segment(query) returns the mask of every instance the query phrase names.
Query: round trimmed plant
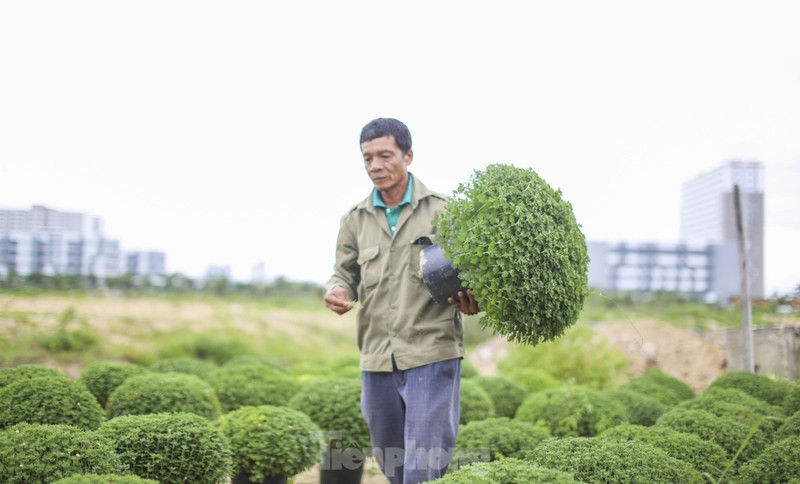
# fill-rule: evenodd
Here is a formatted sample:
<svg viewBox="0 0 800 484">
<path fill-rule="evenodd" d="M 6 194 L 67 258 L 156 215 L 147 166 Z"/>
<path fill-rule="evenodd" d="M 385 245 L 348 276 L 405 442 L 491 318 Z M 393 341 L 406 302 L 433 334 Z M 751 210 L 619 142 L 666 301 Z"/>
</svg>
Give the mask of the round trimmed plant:
<svg viewBox="0 0 800 484">
<path fill-rule="evenodd" d="M 52 484 L 158 484 L 158 481 L 143 478 L 133 475 L 105 474 L 78 474 L 58 480 Z"/>
<path fill-rule="evenodd" d="M 785 419 L 782 408 L 773 406 L 767 402 L 735 388 L 717 387 L 709 387 L 702 394 L 695 398 L 683 401 L 673 407 L 675 409 L 705 410 L 719 417 L 728 417 L 749 427 L 757 424 L 769 441 Z"/>
<path fill-rule="evenodd" d="M 658 418 L 669 408 L 664 404 L 656 399 L 651 397 L 646 394 L 630 390 L 618 389 L 608 392 L 609 396 L 619 401 L 625 407 L 628 416 L 627 420 L 632 424 L 635 424 L 647 426 L 654 425 Z"/>
<path fill-rule="evenodd" d="M 97 431 L 98 435 L 111 440 L 118 455 L 130 472 L 140 477 L 157 480 L 163 484 L 180 483 L 217 484 L 230 477 L 232 468 L 231 450 L 226 439 L 215 425 L 206 418 L 190 413 L 163 413 L 155 414 L 121 416 L 105 422 Z"/>
<path fill-rule="evenodd" d="M 151 372 L 132 377 L 126 380 L 110 394 L 106 409 L 109 419 L 123 415 L 139 415 L 153 413 L 168 413 L 189 412 L 211 419 L 217 418 L 221 413 L 220 403 L 212 387 L 195 375 L 176 373 L 164 373 Z"/>
<path fill-rule="evenodd" d="M 249 365 L 253 364 L 262 365 L 281 372 L 288 372 L 285 368 L 279 364 L 269 359 L 251 355 L 237 355 L 226 362 L 221 366 L 228 367 L 243 365 Z"/>
<path fill-rule="evenodd" d="M 588 482 L 693 483 L 702 481 L 700 474 L 688 464 L 672 457 L 662 450 L 646 442 L 582 437 L 568 437 L 560 439 L 547 439 L 529 453 L 526 459 L 541 466 L 570 473 L 579 481 Z"/>
<path fill-rule="evenodd" d="M 589 291 L 587 278 L 588 260 L 586 241 L 569 202 L 564 200 L 560 191 L 552 188 L 535 171 L 502 164 L 491 164 L 484 170 L 475 170 L 467 182 L 461 183 L 435 221 L 438 231 L 437 239 L 452 263 L 465 287 L 471 288 L 483 314 L 480 323 L 514 342 L 534 345 L 558 337 L 577 320 Z"/>
<path fill-rule="evenodd" d="M 791 383 L 785 380 L 775 380 L 763 375 L 759 375 L 744 371 L 735 371 L 726 373 L 716 378 L 709 386 L 709 388 L 731 388 L 739 390 L 770 404 L 780 406 L 792 388 Z"/>
<path fill-rule="evenodd" d="M 800 437 L 790 437 L 772 444 L 753 460 L 740 467 L 739 472 L 741 483 L 796 483 L 800 475 Z"/>
<path fill-rule="evenodd" d="M 94 395 L 81 382 L 60 376 L 46 376 L 29 379 L 18 379 L 0 389 L 0 429 L 19 423 L 65 424 L 88 430 L 96 429 L 104 419 L 103 410 Z"/>
<path fill-rule="evenodd" d="M 717 444 L 690 433 L 681 432 L 664 426 L 646 426 L 630 424 L 623 424 L 606 430 L 596 438 L 637 441 L 645 442 L 661 449 L 671 456 L 691 465 L 700 472 L 718 478 L 724 471 L 728 462 L 727 453 Z"/>
<path fill-rule="evenodd" d="M 682 401 L 695 397 L 695 391 L 685 382 L 656 368 L 651 368 L 634 378 L 619 386 L 619 389 L 636 391 L 647 395 L 656 399 L 670 407 Z"/>
<path fill-rule="evenodd" d="M 112 361 L 103 361 L 93 363 L 84 368 L 81 373 L 79 379 L 97 399 L 101 406 L 105 408 L 110 394 L 115 389 L 129 377 L 146 373 L 147 369 L 139 365 Z"/>
<path fill-rule="evenodd" d="M 800 384 L 796 384 L 792 389 L 787 395 L 784 400 L 782 404 L 786 415 L 792 415 L 798 411 L 800 411 Z"/>
<path fill-rule="evenodd" d="M 53 368 L 43 366 L 34 364 L 24 364 L 22 365 L 0 369 L 0 388 L 20 379 L 25 380 L 38 377 L 59 377 L 65 379 L 70 379 L 67 375 Z"/>
<path fill-rule="evenodd" d="M 525 399 L 528 394 L 527 390 L 520 384 L 507 377 L 501 376 L 478 376 L 472 379 L 486 391 L 492 400 L 496 416 L 503 417 L 513 418 L 518 408 Z"/>
<path fill-rule="evenodd" d="M 149 368 L 151 371 L 163 373 L 169 372 L 174 373 L 181 373 L 194 375 L 202 379 L 206 379 L 208 375 L 217 369 L 219 366 L 212 361 L 191 357 L 174 357 L 160 360 L 152 364 Z"/>
<path fill-rule="evenodd" d="M 548 431 L 529 422 L 503 417 L 494 417 L 461 425 L 459 429 L 451 466 L 455 468 L 475 462 L 487 462 L 505 458 L 524 458 L 528 451 L 550 436 Z"/>
<path fill-rule="evenodd" d="M 234 466 L 240 474 L 246 474 L 252 482 L 260 482 L 269 477 L 280 476 L 290 477 L 310 468 L 320 460 L 321 452 L 324 448 L 321 429 L 306 414 L 292 408 L 267 405 L 261 406 L 246 406 L 222 415 L 217 422 L 219 428 L 229 441 L 233 454 Z"/>
<path fill-rule="evenodd" d="M 800 437 L 800 411 L 798 411 L 785 420 L 777 430 L 775 437 L 775 441 L 791 437 Z"/>
<path fill-rule="evenodd" d="M 123 471 L 123 466 L 110 441 L 104 437 L 100 437 L 93 432 L 66 425 L 36 424 L 21 423 L 0 431 L 0 482 L 7 484 L 23 484 L 47 482 L 78 473 L 117 473 Z"/>
<path fill-rule="evenodd" d="M 534 393 L 549 388 L 554 388 L 560 385 L 558 380 L 553 375 L 546 371 L 541 369 L 526 367 L 513 368 L 503 372 L 507 377 L 523 386 L 528 393 Z"/>
<path fill-rule="evenodd" d="M 569 473 L 539 466 L 526 461 L 515 458 L 507 458 L 496 461 L 475 463 L 449 471 L 442 477 L 429 483 L 434 484 L 485 484 L 508 483 L 577 484 L 578 482 Z"/>
<path fill-rule="evenodd" d="M 289 400 L 288 406 L 304 413 L 310 417 L 324 433 L 329 447 L 335 449 L 355 449 L 362 451 L 371 449 L 369 429 L 361 411 L 361 384 L 359 380 L 348 378 L 335 378 L 326 380 L 318 380 L 307 384 Z"/>
<path fill-rule="evenodd" d="M 521 420 L 530 422 L 549 430 L 551 434 L 558 437 L 573 436 L 591 437 L 600 433 L 609 428 L 626 422 L 627 416 L 626 410 L 620 402 L 601 391 L 578 385 L 573 385 L 545 390 L 529 395 L 517 411 L 515 418 Z"/>
<path fill-rule="evenodd" d="M 472 379 L 462 379 L 460 383 L 460 424 L 465 424 L 469 422 L 489 418 L 494 416 L 494 406 L 491 398 L 487 392 L 477 383 Z"/>
<path fill-rule="evenodd" d="M 298 392 L 301 386 L 297 380 L 287 373 L 264 365 L 251 363 L 231 366 L 223 366 L 209 375 L 208 381 L 216 393 L 222 406 L 223 412 L 228 412 L 244 406 L 275 405 L 286 405 L 293 395 Z"/>
<path fill-rule="evenodd" d="M 703 410 L 691 410 L 679 408 L 673 408 L 661 416 L 656 423 L 657 426 L 665 426 L 681 432 L 691 433 L 717 444 L 725 450 L 729 458 L 733 458 L 742 449 L 738 458 L 739 462 L 750 460 L 757 455 L 766 447 L 767 439 L 762 431 L 758 429 L 750 435 L 751 427 L 740 423 L 728 417 L 718 417 L 711 413 Z"/>
</svg>

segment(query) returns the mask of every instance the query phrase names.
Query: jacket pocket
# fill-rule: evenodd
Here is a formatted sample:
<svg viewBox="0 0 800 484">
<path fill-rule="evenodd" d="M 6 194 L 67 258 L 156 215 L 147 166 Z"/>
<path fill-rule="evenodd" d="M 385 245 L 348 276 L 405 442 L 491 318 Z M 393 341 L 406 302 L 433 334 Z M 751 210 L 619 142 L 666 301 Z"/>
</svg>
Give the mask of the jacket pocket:
<svg viewBox="0 0 800 484">
<path fill-rule="evenodd" d="M 370 288 L 376 284 L 380 279 L 380 269 L 378 266 L 378 256 L 380 252 L 380 246 L 377 245 L 364 248 L 359 253 L 357 261 L 360 267 L 361 280 L 365 289 Z"/>
</svg>

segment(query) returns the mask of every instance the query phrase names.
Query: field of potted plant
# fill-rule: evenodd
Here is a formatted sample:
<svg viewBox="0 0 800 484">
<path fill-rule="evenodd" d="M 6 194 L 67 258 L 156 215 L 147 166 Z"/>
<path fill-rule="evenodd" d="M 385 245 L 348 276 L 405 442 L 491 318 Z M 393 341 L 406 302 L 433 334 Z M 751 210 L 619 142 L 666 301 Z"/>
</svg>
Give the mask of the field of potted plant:
<svg viewBox="0 0 800 484">
<path fill-rule="evenodd" d="M 369 437 L 358 406 L 359 382 L 354 377 L 305 379 L 298 392 L 282 404 L 245 405 L 221 413 L 213 388 L 194 375 L 134 370 L 108 394 L 105 411 L 85 383 L 86 377 L 73 378 L 59 371 L 39 365 L 26 364 L 0 369 L 0 481 L 9 483 L 50 482 L 148 482 L 249 483 L 290 482 L 293 477 L 331 458 L 332 451 L 364 455 L 369 450 Z M 463 403 L 470 417 L 461 423 L 452 469 L 440 482 L 490 482 L 494 479 L 535 477 L 556 482 L 786 482 L 800 474 L 800 388 L 788 381 L 739 372 L 724 374 L 699 394 L 677 378 L 653 368 L 621 384 L 600 389 L 587 383 L 560 385 L 525 393 L 513 416 L 495 416 L 492 399 L 518 398 L 523 384 L 513 385 L 513 376 L 494 376 L 505 383 L 484 388 L 477 381 L 488 376 L 472 376 L 461 381 L 467 389 Z M 154 405 L 149 397 L 136 409 L 126 403 L 124 412 L 108 411 L 108 406 L 128 395 L 131 384 L 146 394 L 150 384 L 145 377 L 161 375 L 171 387 Z M 658 415 L 636 420 L 642 413 L 635 395 L 646 395 L 649 400 L 659 399 Z M 96 375 L 99 365 L 91 365 L 83 373 Z M 321 482 L 360 482 L 360 475 L 353 481 L 329 480 Z M 106 371 L 117 366 L 104 364 Z"/>
</svg>

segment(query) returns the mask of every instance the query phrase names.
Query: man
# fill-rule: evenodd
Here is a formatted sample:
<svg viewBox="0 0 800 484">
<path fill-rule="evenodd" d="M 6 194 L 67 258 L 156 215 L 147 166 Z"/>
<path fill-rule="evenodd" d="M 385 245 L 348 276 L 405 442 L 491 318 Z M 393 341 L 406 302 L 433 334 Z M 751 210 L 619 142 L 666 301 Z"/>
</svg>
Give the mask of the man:
<svg viewBox="0 0 800 484">
<path fill-rule="evenodd" d="M 434 231 L 432 220 L 446 202 L 445 196 L 431 191 L 407 170 L 413 159 L 410 131 L 397 119 L 379 118 L 368 123 L 361 131 L 360 141 L 365 170 L 375 186 L 369 196 L 355 206 L 342 218 L 337 242 L 334 274 L 326 284 L 325 305 L 338 314 L 349 312 L 356 300 L 361 303 L 357 318 L 357 341 L 361 352 L 362 386 L 362 412 L 370 428 L 374 454 L 382 470 L 392 483 L 417 483 L 438 478 L 446 471 L 459 424 L 460 362 L 464 354 L 461 314 L 477 314 L 478 307 L 469 290 L 450 301 L 451 306 L 438 305 L 430 296 L 422 280 L 419 261 L 420 253 Z"/>
</svg>

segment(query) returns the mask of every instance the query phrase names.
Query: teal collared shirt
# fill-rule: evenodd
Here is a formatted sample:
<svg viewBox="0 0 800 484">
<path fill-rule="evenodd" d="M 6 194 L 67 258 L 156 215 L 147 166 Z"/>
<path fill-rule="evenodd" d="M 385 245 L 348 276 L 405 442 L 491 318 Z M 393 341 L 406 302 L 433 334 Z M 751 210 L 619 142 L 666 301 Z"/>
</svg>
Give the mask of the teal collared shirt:
<svg viewBox="0 0 800 484">
<path fill-rule="evenodd" d="M 383 209 L 385 214 L 387 223 L 391 234 L 394 235 L 400 214 L 404 206 L 411 204 L 412 198 L 413 176 L 409 174 L 408 186 L 403 199 L 399 205 L 393 208 L 386 205 L 382 199 L 378 190 L 373 188 L 372 200 L 375 207 Z"/>
</svg>

